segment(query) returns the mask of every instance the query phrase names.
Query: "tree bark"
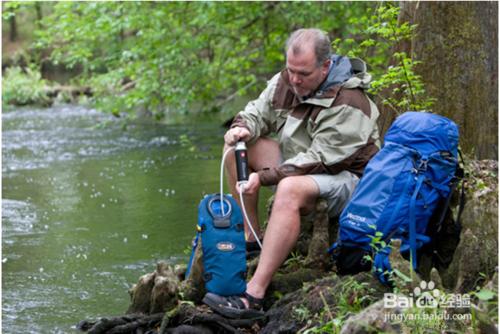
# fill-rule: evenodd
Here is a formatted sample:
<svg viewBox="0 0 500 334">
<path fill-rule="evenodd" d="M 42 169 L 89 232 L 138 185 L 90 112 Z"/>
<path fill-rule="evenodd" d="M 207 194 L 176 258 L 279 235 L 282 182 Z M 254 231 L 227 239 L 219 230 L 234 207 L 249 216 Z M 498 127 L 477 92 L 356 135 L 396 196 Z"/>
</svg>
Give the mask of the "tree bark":
<svg viewBox="0 0 500 334">
<path fill-rule="evenodd" d="M 18 36 L 17 31 L 17 26 L 15 14 L 9 18 L 9 40 L 10 42 L 14 42 L 16 41 Z"/>
<path fill-rule="evenodd" d="M 437 99 L 432 111 L 454 120 L 460 126 L 461 144 L 463 151 L 478 159 L 498 159 L 498 53 L 498 2 L 437 2 L 401 2 L 401 19 L 418 25 L 412 43 L 405 46 L 407 52 L 412 52 L 416 59 L 423 62 L 415 69 L 422 77 L 428 93 Z"/>
<path fill-rule="evenodd" d="M 34 3 L 37 20 L 36 23 L 38 28 L 40 29 L 42 28 L 41 23 L 41 22 L 43 18 L 42 6 L 40 2 L 36 2 Z"/>
</svg>

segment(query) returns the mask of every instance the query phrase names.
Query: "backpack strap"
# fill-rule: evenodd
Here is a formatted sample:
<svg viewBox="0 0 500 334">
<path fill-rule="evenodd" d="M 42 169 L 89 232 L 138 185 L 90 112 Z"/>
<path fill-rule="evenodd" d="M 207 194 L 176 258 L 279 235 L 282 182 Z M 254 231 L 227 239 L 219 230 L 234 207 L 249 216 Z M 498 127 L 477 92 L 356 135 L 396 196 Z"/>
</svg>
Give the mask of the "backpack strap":
<svg viewBox="0 0 500 334">
<path fill-rule="evenodd" d="M 465 204 L 465 187 L 464 182 L 462 182 L 461 189 L 461 191 L 459 203 L 459 208 L 457 214 L 456 223 L 459 225 L 461 225 L 460 221 L 461 217 Z"/>
<path fill-rule="evenodd" d="M 457 186 L 459 182 L 464 179 L 464 169 L 457 163 L 457 168 L 455 174 L 450 183 L 450 189 L 438 221 L 437 224 L 436 233 L 438 233 L 442 227 L 442 224 L 446 216 L 446 214 L 450 205 L 451 200 L 453 193 Z M 459 207 L 456 220 L 455 221 L 457 225 L 461 226 L 460 220 L 462 212 L 464 208 L 465 202 L 465 186 L 463 181 L 461 187 L 461 192 L 459 202 Z M 461 164 L 464 165 L 464 161 L 463 156 L 460 149 L 458 149 L 458 153 L 460 158 Z"/>
<path fill-rule="evenodd" d="M 432 256 L 437 258 L 440 262 L 444 263 L 445 262 L 441 257 L 436 250 L 436 237 L 440 232 L 443 227 L 444 220 L 445 220 L 448 214 L 450 207 L 451 200 L 455 190 L 460 181 L 464 180 L 464 169 L 458 163 L 457 166 L 456 171 L 449 184 L 449 190 L 448 195 L 444 199 L 443 204 L 439 213 L 439 218 L 435 219 L 433 224 L 432 233 L 430 236 L 430 249 L 432 253 Z M 461 185 L 458 213 L 456 219 L 451 218 L 455 225 L 460 231 L 461 225 L 460 221 L 465 202 L 465 186 L 463 181 Z M 460 157 L 460 161 L 463 167 L 464 162 L 462 154 L 459 148 L 458 153 Z"/>
<path fill-rule="evenodd" d="M 460 167 L 460 163 L 457 167 L 457 170 L 455 175 L 457 179 L 457 182 L 455 183 L 455 187 L 461 179 L 462 180 L 461 189 L 461 191 L 459 203 L 459 208 L 457 214 L 456 222 L 459 226 L 461 225 L 460 221 L 461 215 L 465 205 L 465 185 L 463 181 L 465 177 L 464 167 Z M 465 162 L 462 153 L 460 149 L 458 149 L 458 152 L 462 166 L 465 166 Z"/>
<path fill-rule="evenodd" d="M 464 172 L 462 168 L 458 167 L 455 175 L 450 185 L 450 189 L 449 193 L 447 197 L 438 221 L 437 226 L 436 232 L 439 232 L 446 215 L 447 211 L 450 206 L 451 199 L 454 191 L 461 180 L 463 180 L 463 176 Z M 462 181 L 461 189 L 461 193 L 459 203 L 459 209 L 457 215 L 456 222 L 460 225 L 460 217 L 462 213 L 464 207 L 465 199 L 465 193 L 464 184 Z"/>
<path fill-rule="evenodd" d="M 188 264 L 186 272 L 185 277 L 188 278 L 193 265 L 196 249 L 198 245 L 200 236 L 202 231 L 202 229 L 198 224 L 197 226 L 197 232 L 195 237 L 192 243 L 192 250 Z"/>
<path fill-rule="evenodd" d="M 398 201 L 394 210 L 389 220 L 389 222 L 395 221 L 394 220 L 396 216 L 399 212 L 404 202 L 404 196 L 401 196 Z M 410 173 L 405 183 L 403 194 L 405 194 L 408 192 L 410 184 L 412 184 L 412 179 L 414 178 L 414 174 Z M 384 240 L 387 244 L 390 240 L 395 234 L 401 232 L 397 229 L 394 229 L 391 233 L 390 232 Z"/>
<path fill-rule="evenodd" d="M 386 246 L 378 251 L 374 256 L 373 265 L 373 273 L 382 284 L 392 287 L 391 275 L 393 270 L 390 262 L 389 257 L 391 250 L 390 246 Z"/>
<path fill-rule="evenodd" d="M 416 220 L 416 202 L 417 196 L 424 181 L 426 177 L 425 174 L 420 174 L 418 177 L 416 186 L 411 198 L 409 208 L 409 233 L 410 253 L 413 269 L 416 270 L 417 268 L 417 256 L 416 252 L 417 248 L 417 243 Z"/>
</svg>

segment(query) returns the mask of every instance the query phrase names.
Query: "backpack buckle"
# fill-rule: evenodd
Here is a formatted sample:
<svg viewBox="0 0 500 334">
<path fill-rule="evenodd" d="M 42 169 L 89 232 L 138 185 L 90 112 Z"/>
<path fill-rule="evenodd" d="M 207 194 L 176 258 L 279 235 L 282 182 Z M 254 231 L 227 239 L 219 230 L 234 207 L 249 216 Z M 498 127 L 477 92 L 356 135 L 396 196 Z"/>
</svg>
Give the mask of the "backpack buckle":
<svg viewBox="0 0 500 334">
<path fill-rule="evenodd" d="M 427 170 L 428 164 L 428 160 L 426 159 L 421 159 L 418 168 L 417 166 L 417 171 L 420 172 L 425 172 Z"/>
<path fill-rule="evenodd" d="M 411 173 L 416 174 L 418 174 L 427 170 L 428 164 L 428 159 L 420 158 L 422 159 L 416 160 L 418 159 L 413 159 L 413 168 L 411 169 Z"/>
</svg>

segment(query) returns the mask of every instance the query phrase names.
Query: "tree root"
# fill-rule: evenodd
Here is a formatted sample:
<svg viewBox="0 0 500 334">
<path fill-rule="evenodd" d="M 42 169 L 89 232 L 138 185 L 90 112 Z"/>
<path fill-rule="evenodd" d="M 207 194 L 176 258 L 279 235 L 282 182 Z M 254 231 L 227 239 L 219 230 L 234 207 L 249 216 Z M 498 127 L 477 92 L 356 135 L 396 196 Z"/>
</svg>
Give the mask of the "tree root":
<svg viewBox="0 0 500 334">
<path fill-rule="evenodd" d="M 120 334 L 131 333 L 144 332 L 152 328 L 159 327 L 164 316 L 164 313 L 158 313 L 150 315 L 134 314 L 109 318 L 102 318 L 94 323 L 86 320 L 82 321 L 77 325 L 77 329 L 84 331 L 90 334 Z"/>
</svg>

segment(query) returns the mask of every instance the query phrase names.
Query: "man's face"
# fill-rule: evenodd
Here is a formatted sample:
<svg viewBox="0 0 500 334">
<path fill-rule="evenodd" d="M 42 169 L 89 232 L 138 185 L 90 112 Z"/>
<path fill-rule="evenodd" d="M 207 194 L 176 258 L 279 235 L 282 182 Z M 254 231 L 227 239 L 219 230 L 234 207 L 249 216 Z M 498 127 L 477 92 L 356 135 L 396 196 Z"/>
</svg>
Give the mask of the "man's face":
<svg viewBox="0 0 500 334">
<path fill-rule="evenodd" d="M 316 57 L 314 51 L 311 47 L 304 47 L 301 53 L 295 54 L 290 49 L 287 54 L 286 66 L 290 83 L 296 94 L 300 96 L 307 96 L 316 90 L 325 79 L 329 69 L 330 61 L 329 59 L 319 66 L 317 66 Z"/>
</svg>

